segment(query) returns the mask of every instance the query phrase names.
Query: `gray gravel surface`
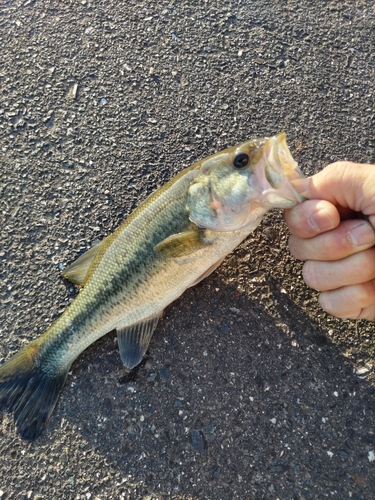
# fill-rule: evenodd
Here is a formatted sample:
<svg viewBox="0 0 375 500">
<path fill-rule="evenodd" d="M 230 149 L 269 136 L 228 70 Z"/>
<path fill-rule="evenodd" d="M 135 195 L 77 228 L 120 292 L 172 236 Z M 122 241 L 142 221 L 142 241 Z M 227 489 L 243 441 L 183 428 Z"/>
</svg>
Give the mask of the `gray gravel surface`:
<svg viewBox="0 0 375 500">
<path fill-rule="evenodd" d="M 110 233 L 147 195 L 191 162 L 254 136 L 270 135 L 285 129 L 292 152 L 306 174 L 312 174 L 334 160 L 345 159 L 375 163 L 374 132 L 375 13 L 373 0 L 344 1 L 179 1 L 3 0 L 1 4 L 0 205 L 0 363 L 44 330 L 71 302 L 78 290 L 59 277 L 59 270 L 98 240 Z M 141 367 L 129 375 L 121 365 L 113 332 L 92 346 L 76 361 L 46 431 L 32 444 L 19 440 L 10 414 L 0 416 L 0 499 L 311 499 L 375 499 L 375 401 L 373 368 L 375 361 L 373 324 L 334 320 L 319 309 L 316 295 L 302 283 L 300 266 L 287 250 L 287 232 L 279 212 L 268 215 L 259 229 L 212 275 L 168 308 Z"/>
</svg>

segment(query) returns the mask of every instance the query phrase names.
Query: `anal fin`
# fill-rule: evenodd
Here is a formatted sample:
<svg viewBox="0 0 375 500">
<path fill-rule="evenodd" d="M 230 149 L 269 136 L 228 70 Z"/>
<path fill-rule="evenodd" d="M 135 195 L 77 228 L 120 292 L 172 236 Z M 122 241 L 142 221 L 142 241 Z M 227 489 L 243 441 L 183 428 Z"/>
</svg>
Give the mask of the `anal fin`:
<svg viewBox="0 0 375 500">
<path fill-rule="evenodd" d="M 84 285 L 87 272 L 93 260 L 97 254 L 102 245 L 104 240 L 94 246 L 89 250 L 76 259 L 72 264 L 63 270 L 61 275 L 73 283 L 81 285 Z"/>
<path fill-rule="evenodd" d="M 161 313 L 159 315 L 149 318 L 144 321 L 140 322 L 124 328 L 117 328 L 118 345 L 121 359 L 126 368 L 131 369 L 140 363 L 143 357 L 146 352 L 152 337 L 154 331 L 158 323 Z"/>
</svg>

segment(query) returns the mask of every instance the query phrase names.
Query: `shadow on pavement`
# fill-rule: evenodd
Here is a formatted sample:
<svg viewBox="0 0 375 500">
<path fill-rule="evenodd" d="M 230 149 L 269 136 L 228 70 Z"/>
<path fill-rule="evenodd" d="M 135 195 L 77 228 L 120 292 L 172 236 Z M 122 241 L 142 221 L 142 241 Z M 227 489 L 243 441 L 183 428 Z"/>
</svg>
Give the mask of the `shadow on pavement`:
<svg viewBox="0 0 375 500">
<path fill-rule="evenodd" d="M 369 452 L 374 449 L 374 389 L 354 373 L 352 364 L 313 322 L 271 281 L 272 293 L 277 302 L 278 319 L 258 307 L 258 303 L 239 293 L 236 285 L 224 283 L 217 274 L 189 291 L 168 309 L 158 328 L 146 359 L 133 377 L 128 380 L 119 359 L 113 334 L 93 346 L 77 361 L 47 433 L 56 432 L 57 427 L 72 426 L 113 468 L 134 479 L 134 498 L 151 493 L 166 498 L 279 498 L 315 498 L 316 491 L 343 498 L 371 498 L 371 491 L 375 491 L 373 464 L 369 462 Z"/>
</svg>

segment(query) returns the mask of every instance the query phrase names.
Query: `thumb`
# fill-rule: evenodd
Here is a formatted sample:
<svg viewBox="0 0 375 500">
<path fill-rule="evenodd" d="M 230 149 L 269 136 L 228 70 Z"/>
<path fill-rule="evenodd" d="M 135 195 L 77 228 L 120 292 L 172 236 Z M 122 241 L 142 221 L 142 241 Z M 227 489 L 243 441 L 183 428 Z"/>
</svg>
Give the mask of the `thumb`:
<svg viewBox="0 0 375 500">
<path fill-rule="evenodd" d="M 374 226 L 375 219 L 375 165 L 345 162 L 337 162 L 329 165 L 320 172 L 309 178 L 299 179 L 292 182 L 296 190 L 304 197 L 308 199 L 322 199 L 328 201 L 337 206 L 345 207 L 357 212 L 361 212 L 369 217 L 374 216 L 374 221 L 371 221 Z"/>
</svg>

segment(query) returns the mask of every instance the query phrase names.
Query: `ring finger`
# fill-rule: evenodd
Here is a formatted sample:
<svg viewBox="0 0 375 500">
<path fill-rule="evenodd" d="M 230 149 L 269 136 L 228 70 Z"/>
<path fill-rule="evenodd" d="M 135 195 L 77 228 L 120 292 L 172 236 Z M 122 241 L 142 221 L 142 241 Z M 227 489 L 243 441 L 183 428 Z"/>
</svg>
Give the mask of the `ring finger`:
<svg viewBox="0 0 375 500">
<path fill-rule="evenodd" d="M 362 319 L 375 320 L 375 285 L 373 280 L 368 282 L 344 287 L 337 290 L 327 291 L 320 294 L 319 301 L 322 308 L 327 312 L 337 317 L 352 319 Z"/>
<path fill-rule="evenodd" d="M 353 284 L 364 283 L 375 278 L 375 247 L 371 248 L 355 254 L 341 260 L 328 262 L 324 261 L 306 261 L 303 267 L 303 277 L 305 281 L 310 287 L 320 291 L 325 291 L 332 290 Z"/>
</svg>

